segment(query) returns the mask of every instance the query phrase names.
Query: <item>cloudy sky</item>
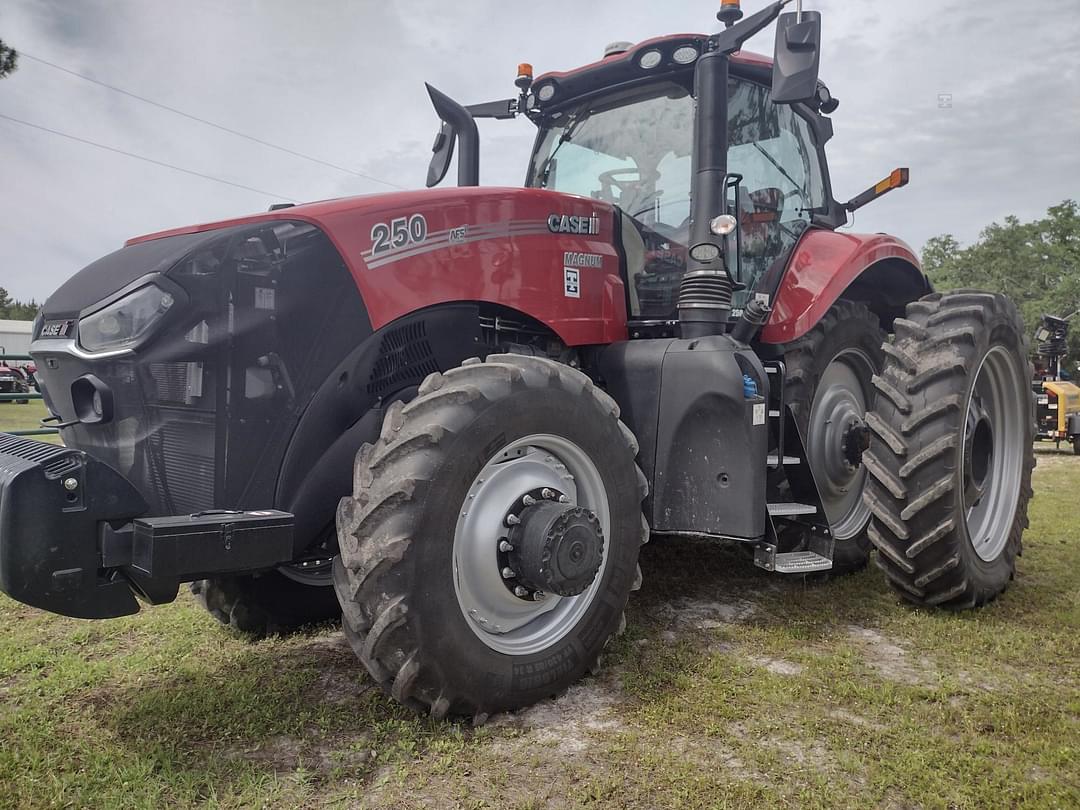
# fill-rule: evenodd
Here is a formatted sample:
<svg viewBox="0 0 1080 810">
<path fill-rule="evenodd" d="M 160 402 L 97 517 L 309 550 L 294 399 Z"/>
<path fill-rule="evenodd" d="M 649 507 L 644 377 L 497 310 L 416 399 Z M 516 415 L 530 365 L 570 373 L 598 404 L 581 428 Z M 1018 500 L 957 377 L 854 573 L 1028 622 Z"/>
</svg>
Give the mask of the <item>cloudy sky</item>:
<svg viewBox="0 0 1080 810">
<path fill-rule="evenodd" d="M 0 38 L 25 53 L 17 72 L 0 83 L 0 114 L 258 190 L 237 188 L 112 153 L 0 118 L 0 284 L 18 298 L 44 298 L 70 274 L 138 233 L 263 210 L 273 201 L 318 199 L 392 189 L 367 177 L 410 188 L 421 186 L 437 121 L 421 84 L 427 79 L 466 104 L 510 96 L 517 62 L 531 61 L 539 72 L 566 69 L 596 60 L 609 40 L 640 40 L 663 33 L 716 30 L 715 3 L 705 0 L 651 2 L 555 0 L 529 5 L 492 0 L 458 2 L 363 0 L 4 0 L 0 5 Z M 836 195 L 847 199 L 901 164 L 912 168 L 912 185 L 859 212 L 856 231 L 892 231 L 919 249 L 928 237 L 947 231 L 970 243 L 984 225 L 1012 213 L 1031 219 L 1063 199 L 1080 197 L 1080 13 L 1076 0 L 917 0 L 806 0 L 824 13 L 823 77 L 841 103 L 829 152 Z M 517 185 L 522 181 L 533 125 L 523 121 L 482 123 L 482 183 Z M 342 171 L 253 143 L 65 73 L 32 56 L 226 127 L 350 170 Z M 753 40 L 750 50 L 770 51 L 772 31 Z M 746 0 L 750 12 L 764 4 Z"/>
</svg>

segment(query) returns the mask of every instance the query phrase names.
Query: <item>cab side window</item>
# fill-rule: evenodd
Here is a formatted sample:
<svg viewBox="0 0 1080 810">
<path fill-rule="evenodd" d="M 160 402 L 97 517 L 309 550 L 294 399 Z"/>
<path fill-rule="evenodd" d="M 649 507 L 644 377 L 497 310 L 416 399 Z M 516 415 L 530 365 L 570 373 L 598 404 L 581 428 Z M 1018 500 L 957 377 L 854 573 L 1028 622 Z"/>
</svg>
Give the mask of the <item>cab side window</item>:
<svg viewBox="0 0 1080 810">
<path fill-rule="evenodd" d="M 773 105 L 768 89 L 752 82 L 736 79 L 729 86 L 729 171 L 743 175 L 738 200 L 729 199 L 740 221 L 741 243 L 738 280 L 747 288 L 736 295 L 735 308 L 741 308 L 761 276 L 791 248 L 809 225 L 814 211 L 826 205 L 822 173 L 810 126 L 788 105 Z"/>
</svg>

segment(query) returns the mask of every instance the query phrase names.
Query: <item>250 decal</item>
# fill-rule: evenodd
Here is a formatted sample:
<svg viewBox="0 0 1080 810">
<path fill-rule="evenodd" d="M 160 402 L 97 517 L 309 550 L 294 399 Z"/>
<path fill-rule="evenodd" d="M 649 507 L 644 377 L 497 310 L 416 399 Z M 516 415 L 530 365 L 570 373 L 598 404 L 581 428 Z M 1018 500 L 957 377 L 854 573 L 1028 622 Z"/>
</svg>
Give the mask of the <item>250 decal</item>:
<svg viewBox="0 0 1080 810">
<path fill-rule="evenodd" d="M 407 217 L 396 218 L 387 223 L 376 223 L 371 229 L 372 249 L 372 255 L 377 255 L 412 244 L 417 244 L 426 240 L 428 232 L 427 222 L 422 214 L 414 214 Z"/>
</svg>

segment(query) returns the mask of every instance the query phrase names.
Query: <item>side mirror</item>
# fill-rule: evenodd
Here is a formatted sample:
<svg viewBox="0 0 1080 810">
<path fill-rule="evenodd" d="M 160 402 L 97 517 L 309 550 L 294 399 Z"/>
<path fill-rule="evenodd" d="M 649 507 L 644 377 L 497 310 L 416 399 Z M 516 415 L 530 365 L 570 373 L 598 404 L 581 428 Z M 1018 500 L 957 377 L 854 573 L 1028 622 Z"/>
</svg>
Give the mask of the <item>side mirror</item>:
<svg viewBox="0 0 1080 810">
<path fill-rule="evenodd" d="M 813 11 L 803 11 L 799 22 L 799 13 L 783 13 L 778 17 L 771 99 L 776 104 L 790 104 L 810 102 L 816 98 L 820 58 L 821 30 L 821 13 Z"/>
<path fill-rule="evenodd" d="M 461 152 L 458 159 L 458 186 L 479 186 L 479 137 L 476 122 L 468 110 L 448 96 L 428 84 L 427 89 L 436 112 L 443 123 L 433 147 L 434 154 L 429 169 L 427 185 L 432 186 L 442 180 L 446 173 L 453 151 L 455 140 L 461 139 Z"/>
<path fill-rule="evenodd" d="M 429 189 L 439 184 L 446 176 L 453 156 L 456 139 L 456 134 L 451 126 L 447 122 L 443 121 L 440 129 L 436 136 L 432 149 L 432 155 L 427 174 L 426 185 Z"/>
</svg>

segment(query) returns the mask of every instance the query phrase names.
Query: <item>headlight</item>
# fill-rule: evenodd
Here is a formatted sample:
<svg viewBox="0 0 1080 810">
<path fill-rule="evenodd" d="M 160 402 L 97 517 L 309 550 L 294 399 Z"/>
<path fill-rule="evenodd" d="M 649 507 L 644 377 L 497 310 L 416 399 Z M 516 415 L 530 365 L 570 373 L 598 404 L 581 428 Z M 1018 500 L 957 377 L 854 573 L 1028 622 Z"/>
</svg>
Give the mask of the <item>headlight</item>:
<svg viewBox="0 0 1080 810">
<path fill-rule="evenodd" d="M 125 348 L 134 344 L 150 330 L 168 311 L 175 303 L 172 295 L 153 284 L 148 284 L 79 321 L 79 343 L 86 351 L 95 352 Z"/>
</svg>

